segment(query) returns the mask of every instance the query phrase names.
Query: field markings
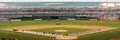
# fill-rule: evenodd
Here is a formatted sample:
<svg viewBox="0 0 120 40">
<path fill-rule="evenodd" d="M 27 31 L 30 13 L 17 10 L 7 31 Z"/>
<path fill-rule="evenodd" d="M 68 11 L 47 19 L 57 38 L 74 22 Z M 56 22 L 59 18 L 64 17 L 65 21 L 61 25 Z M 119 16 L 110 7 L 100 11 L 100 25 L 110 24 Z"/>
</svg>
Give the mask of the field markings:
<svg viewBox="0 0 120 40">
<path fill-rule="evenodd" d="M 117 28 L 109 27 L 98 26 L 94 26 L 82 25 L 36 25 L 32 26 L 23 26 L 19 27 L 7 28 L 1 30 L 12 31 L 13 29 L 26 30 L 32 30 L 39 29 L 50 28 L 57 27 L 61 27 L 74 28 L 78 28 L 82 29 L 80 28 L 85 29 L 90 29 L 95 30 L 100 29 L 100 31 L 93 32 L 82 34 L 75 35 L 69 36 L 60 37 L 56 37 L 56 39 L 61 39 L 59 38 L 64 39 L 66 38 L 64 37 L 75 39 L 73 38 L 77 38 L 77 36 L 88 35 L 86 34 L 91 34 L 99 32 L 106 31 L 114 29 L 115 29 Z"/>
<path fill-rule="evenodd" d="M 46 36 L 55 37 L 57 39 L 77 39 L 77 36 L 81 36 L 91 34 L 99 32 L 102 32 L 103 30 L 98 30 L 100 29 L 96 30 L 90 30 L 82 32 L 77 33 L 73 33 L 73 36 L 72 34 L 64 35 L 60 34 L 62 35 L 58 34 L 51 34 L 53 33 L 49 34 L 51 33 L 38 32 L 32 31 L 21 30 L 15 31 L 18 32 L 31 34 L 40 35 Z M 104 30 L 104 31 L 112 30 L 113 28 L 112 29 L 108 29 Z"/>
<path fill-rule="evenodd" d="M 77 39 L 77 36 L 81 36 L 91 34 L 100 32 L 112 30 L 117 28 L 110 28 L 112 29 L 100 30 L 94 30 L 86 31 L 82 33 L 78 34 L 79 33 L 75 33 L 75 35 L 67 36 L 60 37 L 62 36 L 58 37 L 60 36 L 56 37 L 56 39 Z"/>
<path fill-rule="evenodd" d="M 117 28 L 108 28 L 110 29 L 99 30 L 99 28 L 97 32 L 97 29 L 95 32 L 93 29 L 93 32 L 89 32 L 84 34 L 74 35 L 77 36 L 81 36 L 91 34 L 99 32 L 107 31 L 112 30 Z"/>
</svg>

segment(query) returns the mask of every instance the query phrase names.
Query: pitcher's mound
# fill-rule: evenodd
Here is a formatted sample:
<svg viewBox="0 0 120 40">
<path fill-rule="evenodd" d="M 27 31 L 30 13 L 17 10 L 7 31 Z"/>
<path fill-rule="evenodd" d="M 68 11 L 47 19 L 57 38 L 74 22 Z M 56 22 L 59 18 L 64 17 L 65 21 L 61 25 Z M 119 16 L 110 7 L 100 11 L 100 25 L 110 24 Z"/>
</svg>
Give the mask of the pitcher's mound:
<svg viewBox="0 0 120 40">
<path fill-rule="evenodd" d="M 77 37 L 75 36 L 59 36 L 55 38 L 57 39 L 66 40 L 77 39 Z"/>
<path fill-rule="evenodd" d="M 55 30 L 55 32 L 67 32 L 67 30 Z"/>
</svg>

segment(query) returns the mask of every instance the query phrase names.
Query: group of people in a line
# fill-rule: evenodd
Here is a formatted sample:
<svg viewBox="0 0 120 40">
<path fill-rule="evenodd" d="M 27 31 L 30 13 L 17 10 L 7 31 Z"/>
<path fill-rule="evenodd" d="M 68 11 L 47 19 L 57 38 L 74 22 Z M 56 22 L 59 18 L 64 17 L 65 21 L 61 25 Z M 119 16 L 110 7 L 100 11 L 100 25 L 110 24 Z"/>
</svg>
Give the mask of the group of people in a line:
<svg viewBox="0 0 120 40">
<path fill-rule="evenodd" d="M 40 32 L 28 31 L 23 30 L 13 29 L 13 31 L 20 32 L 33 34 L 41 35 L 53 37 L 59 36 L 63 37 L 61 36 L 65 36 L 78 35 L 83 35 L 89 33 L 93 33 L 101 31 L 101 29 L 93 30 L 86 31 L 82 32 L 74 33 L 64 35 L 60 34 L 61 35 L 54 33 L 54 32 L 50 34 L 51 33 L 44 32 Z M 18 31 L 16 31 L 16 30 L 17 30 Z"/>
<path fill-rule="evenodd" d="M 50 34 L 51 33 L 43 32 L 38 32 L 30 31 L 22 30 L 18 30 L 15 32 L 20 32 L 25 33 L 34 34 L 41 35 L 54 37 L 59 36 L 63 36 L 61 33 L 61 35 L 54 33 L 54 32 Z"/>
</svg>

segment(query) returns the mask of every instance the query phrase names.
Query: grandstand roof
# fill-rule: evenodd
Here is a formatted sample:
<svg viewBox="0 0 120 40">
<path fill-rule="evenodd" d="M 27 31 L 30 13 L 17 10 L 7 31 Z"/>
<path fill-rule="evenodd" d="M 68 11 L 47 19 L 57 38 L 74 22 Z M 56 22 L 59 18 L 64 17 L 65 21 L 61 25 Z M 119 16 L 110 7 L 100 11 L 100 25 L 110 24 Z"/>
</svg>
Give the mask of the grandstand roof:
<svg viewBox="0 0 120 40">
<path fill-rule="evenodd" d="M 9 6 L 96 6 L 100 4 L 100 2 L 0 2 Z"/>
<path fill-rule="evenodd" d="M 99 5 L 104 6 L 105 6 L 108 4 L 106 2 L 0 2 L 1 3 L 6 5 L 9 6 L 22 7 L 29 7 L 34 6 L 32 7 L 41 6 L 101 6 Z M 114 6 L 115 4 L 115 2 L 109 2 L 110 4 L 109 3 L 108 6 Z M 120 2 L 119 4 L 117 3 L 116 3 L 119 7 L 120 6 Z"/>
</svg>

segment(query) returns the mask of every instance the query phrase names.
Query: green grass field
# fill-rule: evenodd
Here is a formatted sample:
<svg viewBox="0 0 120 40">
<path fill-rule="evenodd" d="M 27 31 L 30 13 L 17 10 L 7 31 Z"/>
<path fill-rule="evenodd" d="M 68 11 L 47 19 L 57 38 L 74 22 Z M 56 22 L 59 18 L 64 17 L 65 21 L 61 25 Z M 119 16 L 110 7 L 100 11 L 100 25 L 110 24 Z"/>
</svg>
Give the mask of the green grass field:
<svg viewBox="0 0 120 40">
<path fill-rule="evenodd" d="M 12 32 L 0 30 L 0 37 L 7 38 L 7 39 L 11 38 L 15 38 L 19 40 L 55 40 L 53 38 L 45 36 L 34 35 L 30 34 L 20 33 Z"/>
<path fill-rule="evenodd" d="M 53 34 L 51 33 L 53 33 L 67 35 L 65 34 L 74 33 L 86 31 L 91 29 L 85 29 L 73 28 L 61 27 L 53 27 L 55 28 L 50 28 L 40 29 L 30 30 L 32 31 L 41 32 L 45 32 Z M 65 32 L 55 32 L 55 30 L 68 30 Z"/>
<path fill-rule="evenodd" d="M 79 38 L 75 40 L 111 40 L 116 38 L 120 38 L 120 28 L 117 29 L 108 31 L 97 33 L 84 36 L 79 36 Z"/>
<path fill-rule="evenodd" d="M 79 36 L 78 39 L 75 40 L 110 40 L 116 38 L 120 38 L 120 22 L 118 21 L 109 21 L 108 23 L 101 21 L 86 21 L 80 20 L 72 21 L 62 20 L 64 21 L 60 21 L 61 25 L 84 25 L 97 26 L 113 27 L 118 27 L 118 28 L 113 30 L 102 32 L 92 34 L 83 36 Z M 55 40 L 53 38 L 44 36 L 41 36 L 29 34 L 19 33 L 8 31 L 0 30 L 0 37 L 14 38 L 17 38 L 19 40 Z M 56 25 L 54 24 L 58 21 L 54 21 L 50 20 L 52 21 L 28 21 L 14 22 L 0 22 L 0 29 L 8 28 L 22 26 L 24 26 L 33 25 L 31 26 L 36 25 Z"/>
</svg>

